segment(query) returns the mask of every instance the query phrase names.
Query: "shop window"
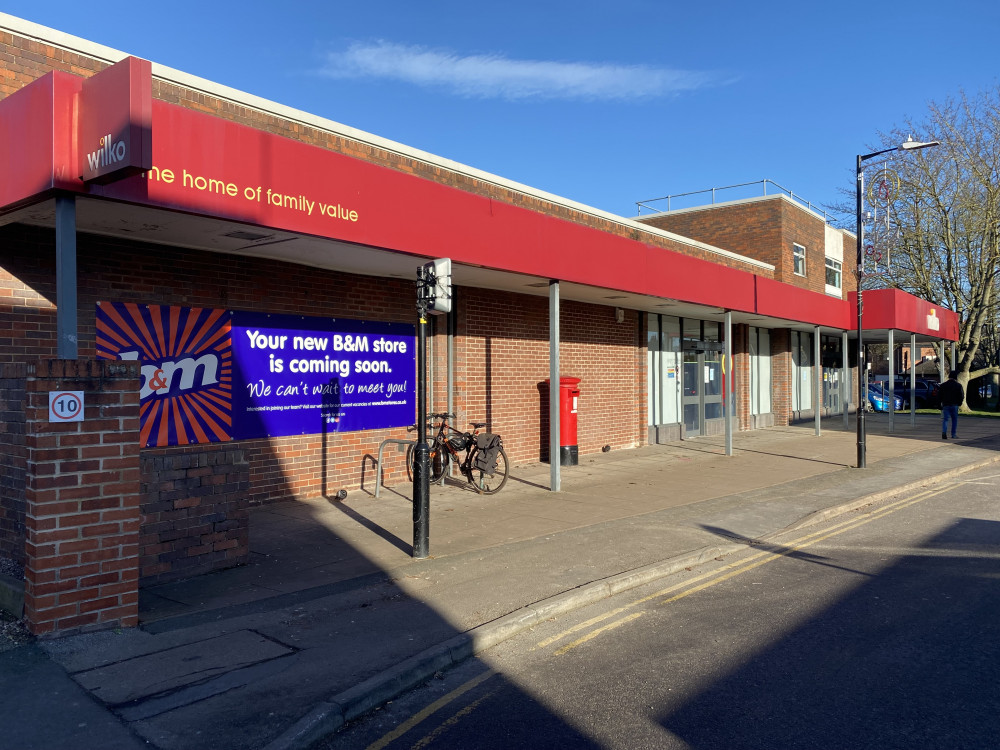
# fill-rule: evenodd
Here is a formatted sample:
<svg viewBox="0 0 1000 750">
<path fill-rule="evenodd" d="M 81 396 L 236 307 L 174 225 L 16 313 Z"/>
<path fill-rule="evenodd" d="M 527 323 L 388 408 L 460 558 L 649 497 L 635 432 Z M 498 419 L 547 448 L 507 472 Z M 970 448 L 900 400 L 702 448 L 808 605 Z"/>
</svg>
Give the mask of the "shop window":
<svg viewBox="0 0 1000 750">
<path fill-rule="evenodd" d="M 770 333 L 768 329 L 751 327 L 749 332 L 750 378 L 750 392 L 751 414 L 756 415 L 771 413 L 771 394 L 772 386 L 770 340 Z"/>
<path fill-rule="evenodd" d="M 793 244 L 793 269 L 795 274 L 797 275 L 806 276 L 806 260 L 805 255 L 806 251 L 805 247 L 797 244 Z"/>
<path fill-rule="evenodd" d="M 679 423 L 680 383 L 681 379 L 680 370 L 680 319 L 676 317 L 650 314 L 647 319 L 648 360 L 647 364 L 648 382 L 648 422 L 650 426 Z"/>
<path fill-rule="evenodd" d="M 814 382 L 813 367 L 813 337 L 811 333 L 792 331 L 792 407 L 796 412 L 813 408 L 813 386 Z"/>
</svg>

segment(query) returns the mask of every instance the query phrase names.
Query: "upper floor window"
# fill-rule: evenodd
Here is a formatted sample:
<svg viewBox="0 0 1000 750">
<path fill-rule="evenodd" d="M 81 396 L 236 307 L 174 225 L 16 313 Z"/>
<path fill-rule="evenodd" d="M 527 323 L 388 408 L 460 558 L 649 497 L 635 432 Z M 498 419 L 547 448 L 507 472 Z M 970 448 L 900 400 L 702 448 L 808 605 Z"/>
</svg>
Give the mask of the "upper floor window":
<svg viewBox="0 0 1000 750">
<path fill-rule="evenodd" d="M 828 257 L 826 259 L 825 282 L 827 286 L 841 288 L 842 276 L 842 263 L 832 258 Z"/>
<path fill-rule="evenodd" d="M 797 244 L 793 244 L 793 269 L 795 274 L 805 276 L 806 274 L 805 255 L 806 251 L 805 247 Z"/>
</svg>

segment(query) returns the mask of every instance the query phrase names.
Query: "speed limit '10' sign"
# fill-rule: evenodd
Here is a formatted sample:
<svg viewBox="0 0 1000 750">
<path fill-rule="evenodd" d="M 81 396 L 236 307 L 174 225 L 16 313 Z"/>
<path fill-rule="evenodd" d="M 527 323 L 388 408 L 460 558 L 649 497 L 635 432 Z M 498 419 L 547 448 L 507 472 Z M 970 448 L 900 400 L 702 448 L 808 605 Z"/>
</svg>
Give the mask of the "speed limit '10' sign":
<svg viewBox="0 0 1000 750">
<path fill-rule="evenodd" d="M 84 420 L 84 391 L 51 391 L 49 395 L 49 422 L 80 422 Z"/>
</svg>

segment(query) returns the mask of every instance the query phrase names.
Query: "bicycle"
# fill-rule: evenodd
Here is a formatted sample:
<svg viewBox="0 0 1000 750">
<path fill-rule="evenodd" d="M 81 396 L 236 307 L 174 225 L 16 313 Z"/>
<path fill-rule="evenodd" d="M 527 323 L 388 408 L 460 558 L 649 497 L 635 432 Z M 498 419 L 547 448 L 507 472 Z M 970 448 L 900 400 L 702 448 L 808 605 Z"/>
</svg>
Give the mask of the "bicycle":
<svg viewBox="0 0 1000 750">
<path fill-rule="evenodd" d="M 454 414 L 441 413 L 428 415 L 431 420 L 441 420 L 437 426 L 429 424 L 428 428 L 434 434 L 428 439 L 430 449 L 429 468 L 429 482 L 434 483 L 440 481 L 446 474 L 452 459 L 456 462 L 462 475 L 481 494 L 491 495 L 501 490 L 507 482 L 509 463 L 500 435 L 478 431 L 487 425 L 481 422 L 472 422 L 473 432 L 464 432 L 451 426 L 447 420 L 456 418 Z M 413 472 L 413 460 L 415 446 L 410 446 L 407 455 L 407 468 L 412 478 Z M 465 450 L 464 458 L 459 454 Z M 415 425 L 408 430 L 416 430 Z"/>
</svg>

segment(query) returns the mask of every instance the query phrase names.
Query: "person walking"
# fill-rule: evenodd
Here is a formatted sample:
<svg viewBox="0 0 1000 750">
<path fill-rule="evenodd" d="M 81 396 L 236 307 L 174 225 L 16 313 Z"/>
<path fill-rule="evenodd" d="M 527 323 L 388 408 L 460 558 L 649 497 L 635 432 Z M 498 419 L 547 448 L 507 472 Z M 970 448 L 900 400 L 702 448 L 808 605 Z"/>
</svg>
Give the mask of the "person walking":
<svg viewBox="0 0 1000 750">
<path fill-rule="evenodd" d="M 957 380 L 957 370 L 952 370 L 947 381 L 940 386 L 940 395 L 942 414 L 942 439 L 948 439 L 948 421 L 951 420 L 951 438 L 955 439 L 957 435 L 957 424 L 958 410 L 964 401 L 965 394 L 962 386 Z"/>
</svg>

